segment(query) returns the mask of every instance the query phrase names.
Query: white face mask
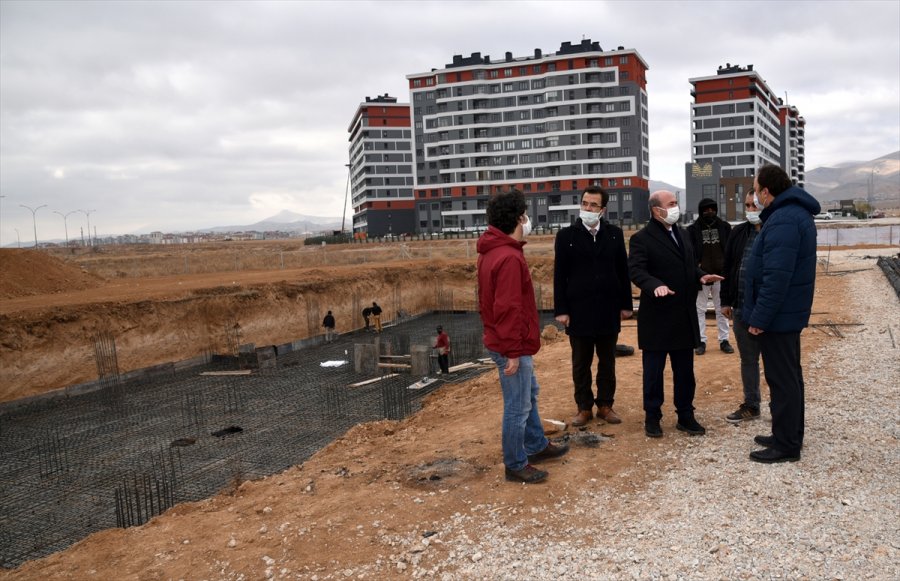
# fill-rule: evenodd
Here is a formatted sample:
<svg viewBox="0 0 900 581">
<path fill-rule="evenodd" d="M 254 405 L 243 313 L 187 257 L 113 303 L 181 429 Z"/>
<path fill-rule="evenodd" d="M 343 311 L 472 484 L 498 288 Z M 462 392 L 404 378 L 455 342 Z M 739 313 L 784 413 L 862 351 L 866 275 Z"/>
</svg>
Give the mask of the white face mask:
<svg viewBox="0 0 900 581">
<path fill-rule="evenodd" d="M 762 212 L 756 211 L 747 211 L 745 214 L 747 220 L 752 224 L 756 224 L 760 223 L 760 213 Z"/>
<path fill-rule="evenodd" d="M 601 213 L 597 212 L 592 212 L 582 209 L 580 212 L 579 216 L 585 225 L 589 227 L 593 227 L 598 224 L 600 219 Z"/>
<path fill-rule="evenodd" d="M 756 192 L 754 192 L 754 204 L 759 208 L 765 209 L 764 208 L 766 207 L 761 202 Z"/>
<path fill-rule="evenodd" d="M 525 214 L 526 222 L 522 226 L 522 232 L 523 238 L 528 236 L 532 231 L 532 224 L 529 217 Z"/>
<path fill-rule="evenodd" d="M 678 206 L 667 208 L 661 208 L 667 212 L 667 215 L 663 219 L 666 224 L 672 225 L 676 223 L 680 217 L 680 210 Z"/>
</svg>

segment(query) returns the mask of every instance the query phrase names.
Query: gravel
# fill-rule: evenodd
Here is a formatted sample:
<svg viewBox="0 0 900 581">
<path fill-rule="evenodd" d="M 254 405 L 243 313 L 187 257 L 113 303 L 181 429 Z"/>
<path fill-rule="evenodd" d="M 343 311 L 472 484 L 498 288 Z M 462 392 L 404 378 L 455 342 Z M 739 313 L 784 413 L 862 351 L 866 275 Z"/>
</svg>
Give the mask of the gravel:
<svg viewBox="0 0 900 581">
<path fill-rule="evenodd" d="M 650 473 L 656 476 L 635 481 L 637 491 L 617 494 L 599 487 L 557 498 L 555 505 L 545 511 L 525 505 L 480 506 L 429 527 L 441 532 L 429 539 L 432 547 L 440 543 L 447 552 L 430 554 L 420 536 L 409 536 L 392 543 L 397 552 L 385 562 L 353 572 L 364 578 L 381 573 L 435 579 L 564 579 L 578 575 L 593 579 L 900 579 L 900 427 L 898 423 L 900 374 L 900 301 L 869 255 L 880 251 L 831 252 L 831 267 L 872 268 L 846 274 L 853 311 L 851 317 L 865 326 L 844 328 L 844 338 L 826 341 L 821 350 L 810 354 L 804 373 L 807 386 L 807 414 L 805 446 L 801 462 L 771 465 L 759 465 L 748 460 L 753 435 L 767 431 L 767 418 L 745 425 L 712 430 L 706 437 L 679 441 L 679 446 L 662 453 L 649 452 L 643 463 L 621 477 L 627 479 Z"/>
</svg>

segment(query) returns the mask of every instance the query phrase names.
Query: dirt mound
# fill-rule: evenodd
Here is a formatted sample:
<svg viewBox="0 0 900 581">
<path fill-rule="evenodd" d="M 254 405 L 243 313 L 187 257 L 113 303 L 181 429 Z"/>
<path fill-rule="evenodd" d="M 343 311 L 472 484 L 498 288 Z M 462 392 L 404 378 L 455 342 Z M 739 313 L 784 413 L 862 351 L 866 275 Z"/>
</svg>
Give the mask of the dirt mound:
<svg viewBox="0 0 900 581">
<path fill-rule="evenodd" d="M 0 251 L 0 298 L 12 298 L 98 288 L 104 283 L 103 279 L 83 271 L 80 267 L 70 265 L 61 260 L 50 256 L 43 252 L 34 250 L 5 249 Z"/>
</svg>

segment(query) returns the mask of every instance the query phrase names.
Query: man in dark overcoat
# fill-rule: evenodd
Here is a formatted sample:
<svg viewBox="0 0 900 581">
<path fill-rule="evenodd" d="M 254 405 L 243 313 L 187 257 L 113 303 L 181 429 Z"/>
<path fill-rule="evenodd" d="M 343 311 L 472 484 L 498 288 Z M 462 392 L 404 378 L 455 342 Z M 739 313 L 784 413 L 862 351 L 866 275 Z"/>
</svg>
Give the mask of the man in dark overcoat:
<svg viewBox="0 0 900 581">
<path fill-rule="evenodd" d="M 571 424 L 577 428 L 585 425 L 592 419 L 595 402 L 597 407 L 597 417 L 611 424 L 618 424 L 622 421 L 613 409 L 616 386 L 615 360 L 617 339 L 621 328 L 621 321 L 632 316 L 633 307 L 624 236 L 622 230 L 602 219 L 610 196 L 601 187 L 591 186 L 583 192 L 579 217 L 574 224 L 559 230 L 555 242 L 554 292 L 554 314 L 557 321 L 563 324 L 570 341 L 575 402 L 578 411 Z M 596 378 L 597 392 L 595 399 L 592 389 L 592 367 L 595 351 L 598 361 Z"/>
<path fill-rule="evenodd" d="M 663 375 L 667 356 L 670 360 L 673 374 L 675 408 L 678 418 L 676 428 L 691 435 L 705 435 L 705 428 L 695 419 L 693 402 L 696 384 L 693 367 L 694 350 L 699 344 L 699 328 L 695 307 L 696 296 L 700 285 L 723 280 L 722 276 L 704 273 L 696 263 L 689 236 L 677 224 L 680 212 L 675 194 L 664 189 L 650 194 L 649 204 L 652 217 L 647 225 L 630 238 L 629 269 L 632 282 L 641 290 L 638 314 L 638 344 L 642 351 L 643 373 L 643 402 L 645 413 L 645 431 L 648 437 L 662 437 Z"/>
</svg>

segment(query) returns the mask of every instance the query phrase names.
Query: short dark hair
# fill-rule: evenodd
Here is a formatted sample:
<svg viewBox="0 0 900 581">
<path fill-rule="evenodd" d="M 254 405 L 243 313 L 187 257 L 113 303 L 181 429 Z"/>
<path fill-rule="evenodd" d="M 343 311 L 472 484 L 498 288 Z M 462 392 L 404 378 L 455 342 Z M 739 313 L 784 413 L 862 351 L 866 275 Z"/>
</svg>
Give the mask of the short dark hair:
<svg viewBox="0 0 900 581">
<path fill-rule="evenodd" d="M 527 207 L 523 193 L 517 189 L 511 189 L 511 190 L 493 195 L 488 202 L 487 209 L 487 216 L 488 224 L 500 230 L 507 235 L 512 234 L 516 227 L 520 216 L 526 212 Z"/>
<path fill-rule="evenodd" d="M 757 171 L 757 182 L 761 188 L 766 188 L 772 196 L 777 196 L 792 186 L 791 180 L 785 171 L 780 167 L 776 165 L 764 165 Z"/>
<path fill-rule="evenodd" d="M 603 188 L 599 186 L 594 185 L 588 187 L 584 190 L 583 194 L 600 195 L 601 197 L 601 205 L 604 209 L 608 204 L 609 194 Z"/>
</svg>

